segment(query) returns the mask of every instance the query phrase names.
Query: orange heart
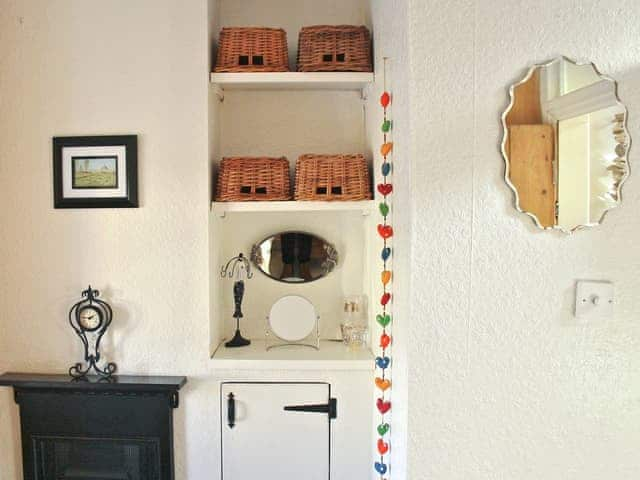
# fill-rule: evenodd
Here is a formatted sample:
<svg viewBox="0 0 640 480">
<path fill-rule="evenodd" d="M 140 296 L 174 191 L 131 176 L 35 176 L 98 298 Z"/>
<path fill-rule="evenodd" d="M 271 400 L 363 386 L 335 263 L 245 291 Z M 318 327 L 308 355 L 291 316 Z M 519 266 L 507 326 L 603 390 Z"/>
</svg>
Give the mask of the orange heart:
<svg viewBox="0 0 640 480">
<path fill-rule="evenodd" d="M 392 151 L 393 147 L 393 143 L 391 142 L 387 142 L 382 145 L 380 151 L 383 157 L 385 157 Z"/>
<path fill-rule="evenodd" d="M 381 105 L 385 108 L 389 105 L 391 101 L 391 97 L 389 93 L 388 92 L 384 92 L 381 96 L 380 101 Z"/>
<path fill-rule="evenodd" d="M 391 279 L 391 271 L 388 271 L 386 270 L 381 273 L 381 280 L 384 285 L 387 285 Z"/>
<path fill-rule="evenodd" d="M 387 379 L 383 379 L 379 377 L 375 377 L 375 383 L 378 388 L 383 391 L 385 391 L 391 387 L 391 381 Z"/>
<path fill-rule="evenodd" d="M 382 455 L 386 454 L 389 450 L 389 444 L 385 442 L 384 441 L 383 439 L 379 439 L 377 443 L 378 452 Z"/>
<path fill-rule="evenodd" d="M 384 333 L 383 333 L 380 338 L 380 346 L 383 348 L 385 348 L 389 346 L 391 342 L 391 338 L 388 334 Z"/>
</svg>

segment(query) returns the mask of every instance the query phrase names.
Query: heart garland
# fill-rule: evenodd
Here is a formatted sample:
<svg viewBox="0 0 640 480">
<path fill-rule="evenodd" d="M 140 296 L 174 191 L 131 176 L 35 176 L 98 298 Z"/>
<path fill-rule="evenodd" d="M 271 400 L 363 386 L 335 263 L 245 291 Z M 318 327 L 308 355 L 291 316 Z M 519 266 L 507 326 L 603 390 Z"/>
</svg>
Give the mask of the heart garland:
<svg viewBox="0 0 640 480">
<path fill-rule="evenodd" d="M 392 97 L 386 90 L 380 97 L 380 103 L 383 109 L 384 117 L 381 129 L 383 136 L 383 142 L 380 148 L 380 153 L 383 159 L 380 171 L 382 175 L 382 182 L 377 185 L 377 191 L 382 197 L 378 207 L 383 221 L 377 225 L 377 231 L 384 244 L 380 256 L 383 264 L 380 276 L 382 291 L 380 302 L 381 311 L 376 316 L 376 321 L 382 328 L 379 343 L 381 350 L 380 355 L 375 358 L 376 372 L 374 380 L 375 387 L 381 392 L 381 396 L 376 400 L 376 407 L 382 419 L 376 429 L 379 437 L 376 443 L 377 451 L 380 455 L 379 459 L 375 461 L 374 468 L 383 480 L 389 480 L 385 476 L 389 469 L 389 463 L 386 457 L 390 451 L 390 444 L 387 438 L 391 427 L 385 416 L 390 412 L 392 405 L 389 399 L 392 383 L 390 376 L 391 357 L 387 353 L 392 341 L 389 329 L 393 319 L 390 311 L 392 296 L 390 290 L 393 274 L 388 265 L 392 255 L 392 249 L 389 243 L 394 234 L 393 229 L 389 222 L 389 215 L 391 211 L 390 197 L 393 192 L 393 184 L 388 180 L 393 169 L 389 157 L 393 151 L 393 142 L 388 138 L 393 128 L 393 122 L 388 117 L 387 108 L 391 105 Z M 386 58 L 385 60 L 385 75 L 386 73 Z"/>
</svg>

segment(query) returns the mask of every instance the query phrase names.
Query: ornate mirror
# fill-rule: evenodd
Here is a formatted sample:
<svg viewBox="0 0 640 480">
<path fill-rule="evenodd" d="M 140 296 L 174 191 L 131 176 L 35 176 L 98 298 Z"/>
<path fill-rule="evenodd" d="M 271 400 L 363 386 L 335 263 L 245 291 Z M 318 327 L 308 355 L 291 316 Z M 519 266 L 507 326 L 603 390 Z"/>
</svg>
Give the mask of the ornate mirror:
<svg viewBox="0 0 640 480">
<path fill-rule="evenodd" d="M 271 278 L 280 281 L 288 283 L 302 283 L 314 281 L 329 274 L 337 266 L 338 257 L 336 249 L 330 243 L 319 237 L 308 233 L 295 231 L 275 234 L 263 240 L 252 248 L 251 259 L 258 269 Z"/>
<path fill-rule="evenodd" d="M 608 210 L 617 206 L 621 201 L 621 186 L 629 175 L 628 154 L 630 139 L 626 126 L 627 110 L 617 97 L 617 83 L 612 79 L 601 75 L 593 63 L 580 64 L 561 56 L 547 63 L 531 67 L 523 79 L 509 88 L 511 101 L 502 117 L 503 131 L 502 152 L 506 163 L 505 180 L 514 191 L 516 208 L 532 217 L 538 227 L 545 229 L 557 229 L 569 233 L 578 229 L 599 224 Z"/>
</svg>

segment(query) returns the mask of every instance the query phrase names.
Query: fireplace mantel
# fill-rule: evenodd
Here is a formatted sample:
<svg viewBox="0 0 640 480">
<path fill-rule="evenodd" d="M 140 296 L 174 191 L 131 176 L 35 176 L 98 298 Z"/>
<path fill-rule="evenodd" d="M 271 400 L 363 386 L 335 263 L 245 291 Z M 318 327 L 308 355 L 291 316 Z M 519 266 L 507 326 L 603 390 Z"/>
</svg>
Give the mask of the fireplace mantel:
<svg viewBox="0 0 640 480">
<path fill-rule="evenodd" d="M 0 376 L 0 386 L 9 386 L 14 387 L 16 394 L 16 403 L 19 403 L 19 393 L 23 390 L 40 390 L 97 393 L 131 394 L 142 393 L 166 393 L 169 397 L 173 408 L 178 407 L 178 391 L 186 384 L 187 380 L 185 376 L 137 376 L 119 375 L 106 379 L 96 376 L 90 376 L 80 379 L 73 379 L 69 375 L 55 374 L 5 373 Z"/>
<path fill-rule="evenodd" d="M 100 478 L 129 478 L 139 480 L 173 479 L 173 410 L 178 407 L 178 392 L 186 382 L 186 377 L 138 376 L 115 376 L 107 380 L 93 375 L 77 381 L 66 375 L 51 375 L 20 373 L 7 373 L 0 376 L 0 386 L 10 386 L 14 388 L 16 402 L 20 408 L 20 414 L 24 475 L 24 480 L 89 479 Z"/>
</svg>

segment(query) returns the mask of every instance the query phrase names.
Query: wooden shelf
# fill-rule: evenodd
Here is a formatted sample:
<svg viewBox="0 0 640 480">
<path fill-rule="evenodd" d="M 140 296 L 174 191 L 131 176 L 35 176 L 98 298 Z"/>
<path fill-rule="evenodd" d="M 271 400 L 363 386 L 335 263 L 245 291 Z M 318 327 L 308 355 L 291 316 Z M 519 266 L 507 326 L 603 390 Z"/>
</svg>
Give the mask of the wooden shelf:
<svg viewBox="0 0 640 480">
<path fill-rule="evenodd" d="M 236 348 L 226 348 L 222 343 L 217 349 L 212 358 L 216 368 L 239 370 L 245 369 L 254 370 L 374 370 L 374 356 L 368 348 L 354 351 L 348 349 L 342 342 L 325 340 L 321 341 L 319 350 L 301 346 L 288 346 L 275 348 L 268 351 L 264 340 L 253 340 L 250 346 Z"/>
<path fill-rule="evenodd" d="M 210 73 L 210 82 L 218 87 L 221 91 L 230 90 L 346 90 L 361 91 L 374 81 L 374 73 L 348 72 L 272 72 L 222 73 Z"/>
<path fill-rule="evenodd" d="M 258 213 L 281 212 L 360 212 L 364 215 L 369 215 L 375 207 L 375 200 L 366 200 L 364 201 L 334 201 L 330 202 L 316 201 L 278 201 L 256 202 L 212 202 L 211 211 L 220 217 L 224 217 L 228 213 Z"/>
</svg>

